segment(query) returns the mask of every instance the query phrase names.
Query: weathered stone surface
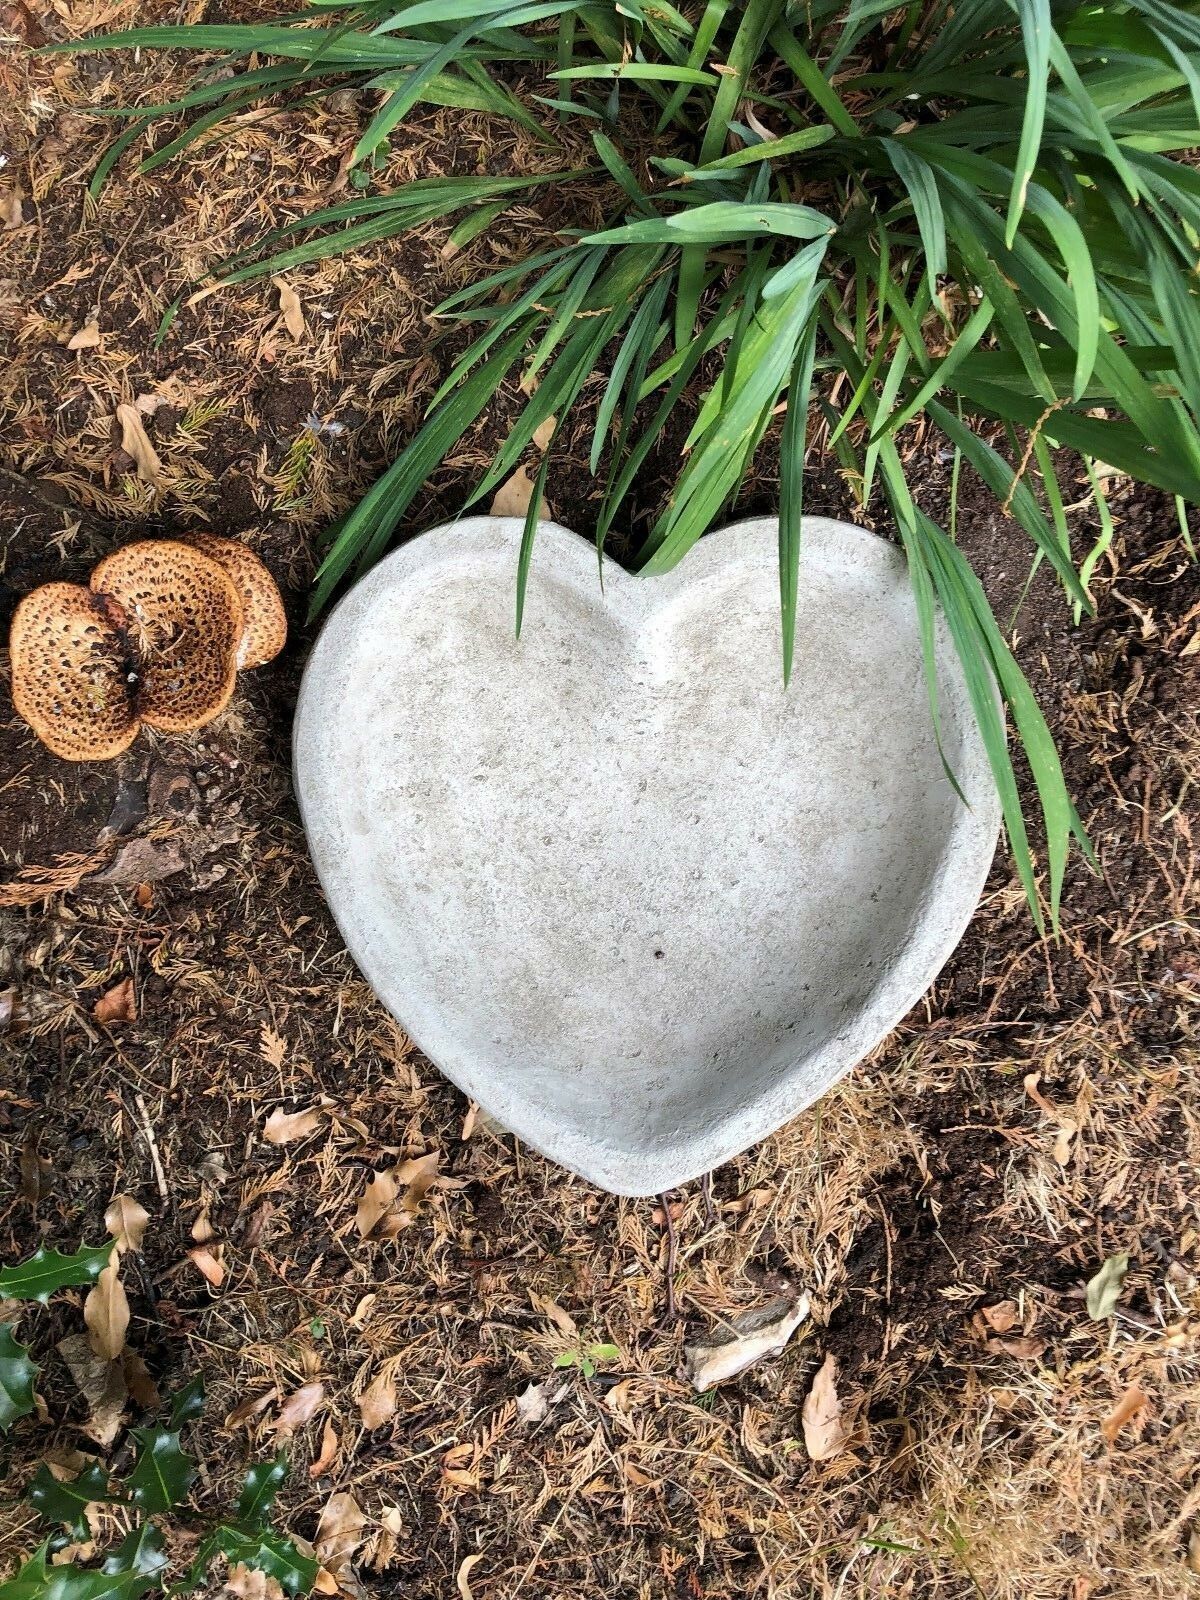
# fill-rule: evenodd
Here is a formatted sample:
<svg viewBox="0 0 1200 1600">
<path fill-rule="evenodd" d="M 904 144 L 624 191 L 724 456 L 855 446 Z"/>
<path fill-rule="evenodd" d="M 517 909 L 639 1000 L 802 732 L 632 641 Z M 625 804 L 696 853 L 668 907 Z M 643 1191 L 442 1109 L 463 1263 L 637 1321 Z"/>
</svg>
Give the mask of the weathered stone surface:
<svg viewBox="0 0 1200 1600">
<path fill-rule="evenodd" d="M 940 640 L 941 711 L 946 755 L 972 806 L 962 805 L 945 777 L 932 734 L 913 607 L 901 553 L 853 526 L 806 518 L 794 674 L 785 693 L 780 672 L 776 522 L 749 521 L 705 539 L 673 573 L 648 580 L 607 565 L 601 593 L 593 547 L 562 528 L 543 523 L 535 546 L 522 638 L 512 635 L 519 520 L 481 517 L 423 534 L 374 568 L 331 615 L 307 667 L 295 726 L 295 778 L 314 861 L 347 945 L 383 1002 L 448 1077 L 529 1143 L 607 1190 L 656 1193 L 717 1165 L 806 1107 L 867 1053 L 920 996 L 960 937 L 980 894 L 998 832 L 998 804 L 952 649 Z"/>
</svg>

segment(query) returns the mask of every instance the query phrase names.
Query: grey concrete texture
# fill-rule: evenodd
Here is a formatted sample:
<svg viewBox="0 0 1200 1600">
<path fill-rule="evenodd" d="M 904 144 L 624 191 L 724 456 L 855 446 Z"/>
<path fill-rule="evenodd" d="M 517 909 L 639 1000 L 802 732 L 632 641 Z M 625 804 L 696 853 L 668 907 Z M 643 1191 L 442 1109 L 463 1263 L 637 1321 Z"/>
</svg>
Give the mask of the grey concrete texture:
<svg viewBox="0 0 1200 1600">
<path fill-rule="evenodd" d="M 513 637 L 520 520 L 477 516 L 409 541 L 363 577 L 329 617 L 307 665 L 294 726 L 295 783 L 313 860 L 347 947 L 384 1005 L 442 1072 L 520 1139 L 604 1189 L 621 1194 L 657 1194 L 716 1167 L 809 1106 L 871 1050 L 919 999 L 961 937 L 980 896 L 998 835 L 999 803 L 954 652 L 939 621 L 938 656 L 943 749 L 969 804 L 956 797 L 936 748 L 904 555 L 864 529 L 815 517 L 804 520 L 793 679 L 782 687 L 776 520 L 749 520 L 705 538 L 672 573 L 646 579 L 606 562 L 601 589 L 594 546 L 556 524 L 541 523 L 535 542 L 522 637 Z"/>
</svg>

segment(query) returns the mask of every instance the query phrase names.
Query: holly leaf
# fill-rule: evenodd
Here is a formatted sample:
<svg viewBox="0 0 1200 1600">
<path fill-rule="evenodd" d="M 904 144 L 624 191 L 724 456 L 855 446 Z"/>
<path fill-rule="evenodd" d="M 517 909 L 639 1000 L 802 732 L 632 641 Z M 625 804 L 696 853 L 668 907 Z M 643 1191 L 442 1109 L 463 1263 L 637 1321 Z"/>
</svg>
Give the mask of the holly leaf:
<svg viewBox="0 0 1200 1600">
<path fill-rule="evenodd" d="M 193 1420 L 202 1414 L 205 1400 L 205 1391 L 203 1374 L 197 1374 L 173 1397 L 170 1413 L 170 1428 L 177 1433 L 186 1422 Z"/>
<path fill-rule="evenodd" d="M 108 1503 L 116 1499 L 110 1492 L 107 1471 L 98 1463 L 92 1463 L 73 1479 L 63 1481 L 55 1478 L 45 1463 L 40 1467 L 28 1490 L 28 1499 L 45 1520 L 67 1525 L 74 1539 L 84 1539 L 90 1535 L 86 1513 L 87 1505 L 95 1503 Z"/>
<path fill-rule="evenodd" d="M 280 1452 L 273 1460 L 254 1465 L 247 1473 L 235 1513 L 238 1524 L 251 1528 L 258 1528 L 264 1524 L 279 1489 L 287 1475 L 288 1463 L 286 1453 Z"/>
<path fill-rule="evenodd" d="M 0 1600 L 44 1600 L 48 1576 L 47 1559 L 51 1547 L 48 1539 L 18 1571 L 15 1576 L 5 1582 L 0 1582 Z"/>
<path fill-rule="evenodd" d="M 231 1567 L 239 1563 L 273 1577 L 286 1590 L 295 1595 L 308 1593 L 317 1577 L 320 1564 L 314 1559 L 303 1555 L 290 1538 L 269 1529 L 252 1529 L 223 1525 L 216 1530 L 215 1536 Z"/>
<path fill-rule="evenodd" d="M 1107 1258 L 1093 1278 L 1086 1284 L 1086 1303 L 1089 1316 L 1094 1321 L 1105 1320 L 1113 1316 L 1121 1295 L 1130 1260 L 1129 1252 L 1121 1252 Z"/>
<path fill-rule="evenodd" d="M 149 1578 L 156 1577 L 168 1563 L 168 1558 L 163 1548 L 162 1535 L 154 1524 L 147 1522 L 132 1530 L 102 1563 L 102 1571 L 111 1574 L 134 1572 Z"/>
<path fill-rule="evenodd" d="M 69 1564 L 45 1568 L 45 1554 L 48 1546 L 44 1547 L 8 1584 L 0 1584 L 0 1600 L 134 1600 L 157 1584 L 157 1577 L 134 1570 L 111 1572 Z"/>
<path fill-rule="evenodd" d="M 180 1503 L 186 1495 L 196 1473 L 196 1462 L 182 1450 L 178 1432 L 160 1428 L 136 1429 L 130 1430 L 139 1447 L 137 1462 L 127 1481 L 127 1486 L 133 1503 L 143 1511 L 153 1513 L 166 1511 Z"/>
<path fill-rule="evenodd" d="M 96 1247 L 84 1247 L 70 1256 L 42 1248 L 26 1261 L 0 1270 L 0 1299 L 31 1300 L 45 1304 L 53 1293 L 62 1288 L 94 1283 L 106 1266 L 113 1247 L 112 1241 Z"/>
<path fill-rule="evenodd" d="M 33 1385 L 39 1369 L 29 1356 L 27 1348 L 18 1342 L 8 1324 L 0 1323 L 0 1431 L 6 1431 L 15 1420 L 34 1411 Z"/>
</svg>

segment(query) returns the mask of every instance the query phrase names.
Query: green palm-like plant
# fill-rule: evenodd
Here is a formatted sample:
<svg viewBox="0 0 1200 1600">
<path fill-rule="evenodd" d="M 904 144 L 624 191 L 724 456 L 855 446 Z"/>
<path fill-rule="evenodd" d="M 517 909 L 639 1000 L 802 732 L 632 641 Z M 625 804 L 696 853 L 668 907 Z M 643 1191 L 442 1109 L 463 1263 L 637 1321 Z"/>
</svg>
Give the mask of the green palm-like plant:
<svg viewBox="0 0 1200 1600">
<path fill-rule="evenodd" d="M 220 50 L 269 60 L 166 106 L 144 108 L 120 145 L 158 115 L 194 118 L 143 166 L 155 165 L 252 99 L 287 91 L 317 94 L 352 81 L 382 94 L 354 157 L 366 161 L 419 100 L 473 106 L 531 121 L 504 75 L 545 76 L 544 107 L 590 125 L 597 160 L 622 193 L 610 225 L 474 284 L 438 309 L 476 331 L 398 459 L 335 531 L 317 581 L 315 605 L 386 550 L 418 490 L 512 374 L 531 397 L 467 503 L 484 498 L 515 465 L 543 424 L 562 430 L 594 372 L 607 375 L 595 413 L 591 469 L 604 477 L 596 536 L 599 549 L 668 417 L 698 388 L 702 391 L 675 491 L 635 558 L 641 571 L 660 572 L 681 559 L 734 499 L 760 443 L 782 408 L 780 565 L 783 674 L 791 672 L 799 562 L 802 472 L 811 410 L 863 502 L 881 489 L 907 552 L 936 719 L 933 620 L 939 602 L 958 652 L 1000 792 L 1015 861 L 1040 926 L 1042 913 L 997 687 L 1030 763 L 1045 831 L 1046 899 L 1055 923 L 1071 835 L 1087 848 L 1045 721 L 954 538 L 915 503 L 896 436 L 924 419 L 969 463 L 1022 525 L 1079 612 L 1090 604 L 1073 559 L 1051 449 L 1061 444 L 1190 502 L 1200 498 L 1200 323 L 1195 267 L 1200 239 L 1200 171 L 1178 156 L 1200 144 L 1200 19 L 1169 0 L 919 0 L 902 7 L 885 0 L 712 0 L 683 14 L 664 0 L 556 0 L 499 10 L 485 0 L 374 0 L 359 6 L 315 6 L 285 26 L 135 30 L 104 43 Z M 282 230 L 218 275 L 245 280 L 461 212 L 460 238 L 476 233 L 538 179 L 450 178 L 414 183 L 389 196 L 361 195 Z M 631 97 L 641 102 L 659 142 L 623 139 Z M 531 510 L 517 576 L 518 629 L 536 524 Z M 554 173 L 558 183 L 595 182 L 595 172 Z"/>
</svg>

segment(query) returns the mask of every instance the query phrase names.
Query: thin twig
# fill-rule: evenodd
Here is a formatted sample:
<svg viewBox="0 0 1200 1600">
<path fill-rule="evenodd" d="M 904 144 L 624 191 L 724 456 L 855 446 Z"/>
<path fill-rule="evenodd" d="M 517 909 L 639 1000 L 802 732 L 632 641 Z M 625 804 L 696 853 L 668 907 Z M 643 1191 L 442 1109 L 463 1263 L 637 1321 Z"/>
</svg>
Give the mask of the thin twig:
<svg viewBox="0 0 1200 1600">
<path fill-rule="evenodd" d="M 669 1200 L 670 1191 L 666 1191 L 658 1197 L 663 1212 L 667 1241 L 666 1284 L 666 1305 L 665 1322 L 674 1321 L 678 1315 L 674 1287 L 674 1278 L 677 1262 L 678 1240 Z"/>
<path fill-rule="evenodd" d="M 169 1201 L 169 1191 L 155 1136 L 144 1097 L 140 1091 L 135 1091 L 135 1101 L 142 1120 L 143 1129 L 147 1139 L 158 1188 L 164 1202 Z"/>
</svg>

